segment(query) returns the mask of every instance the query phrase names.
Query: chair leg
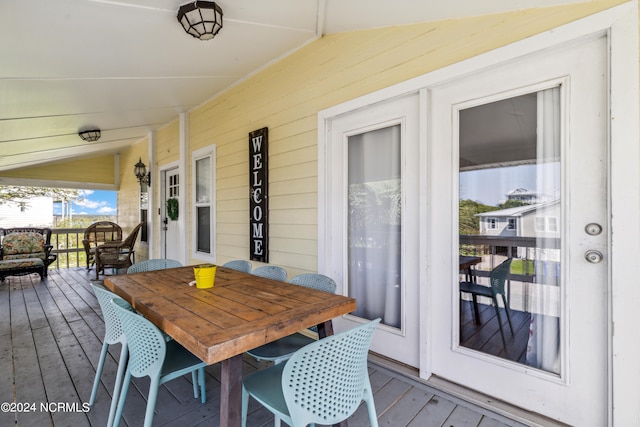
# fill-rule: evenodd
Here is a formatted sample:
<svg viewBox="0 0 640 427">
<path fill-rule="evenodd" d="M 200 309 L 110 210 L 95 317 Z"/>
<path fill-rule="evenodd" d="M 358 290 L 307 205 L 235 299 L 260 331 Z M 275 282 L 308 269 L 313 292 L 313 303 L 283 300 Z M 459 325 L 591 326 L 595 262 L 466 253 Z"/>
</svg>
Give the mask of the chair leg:
<svg viewBox="0 0 640 427">
<path fill-rule="evenodd" d="M 502 298 L 504 305 L 507 317 L 511 332 L 512 335 L 514 335 L 514 332 L 510 315 L 510 311 L 507 300 L 506 301 L 505 295 L 502 295 Z"/>
<path fill-rule="evenodd" d="M 197 373 L 196 371 L 192 371 L 191 373 L 193 386 L 194 398 L 198 398 L 199 396 L 199 390 L 198 386 Z"/>
<path fill-rule="evenodd" d="M 370 426 L 373 427 L 378 427 L 378 423 L 373 396 L 370 388 L 366 388 L 368 389 L 365 391 L 363 399 L 366 405 L 368 413 Z"/>
<path fill-rule="evenodd" d="M 204 368 L 200 368 L 198 374 L 199 378 L 200 390 L 201 402 L 202 404 L 206 403 L 206 392 L 205 379 L 205 375 Z"/>
<path fill-rule="evenodd" d="M 157 398 L 159 386 L 159 382 L 157 378 L 152 378 L 149 390 L 149 394 L 145 414 L 144 427 L 151 427 L 152 425 Z"/>
<path fill-rule="evenodd" d="M 118 370 L 116 376 L 116 380 L 114 386 L 107 425 L 107 427 L 112 427 L 115 417 L 115 413 L 117 409 L 117 403 L 119 400 L 119 395 L 121 391 L 124 374 L 127 365 L 128 355 L 128 347 L 123 343 L 122 346 L 120 357 L 118 364 Z"/>
<path fill-rule="evenodd" d="M 462 293 L 460 293 L 459 302 L 458 324 L 459 326 L 459 340 L 462 341 L 462 329 L 463 321 L 462 323 L 463 304 Z"/>
<path fill-rule="evenodd" d="M 97 394 L 97 390 L 100 382 L 100 379 L 103 369 L 109 344 L 105 341 L 103 344 L 96 372 L 93 386 L 91 396 L 89 402 L 90 407 L 95 403 L 95 399 Z"/>
<path fill-rule="evenodd" d="M 493 297 L 493 303 L 496 313 L 496 315 L 501 335 L 504 347 L 506 353 L 507 349 L 507 345 L 502 324 L 497 298 Z"/>
<path fill-rule="evenodd" d="M 477 326 L 481 324 L 479 310 L 477 299 L 476 295 L 472 293 L 471 296 L 472 296 L 473 312 L 473 318 L 474 322 Z M 461 290 L 460 299 L 460 313 L 462 312 L 463 306 L 462 292 Z"/>
<path fill-rule="evenodd" d="M 478 305 L 477 296 L 476 294 L 472 294 L 473 306 L 474 310 L 475 322 L 476 325 L 480 325 L 481 324 L 480 317 L 479 309 Z"/>
<path fill-rule="evenodd" d="M 118 427 L 120 421 L 122 417 L 123 409 L 131 379 L 131 374 L 127 371 L 123 380 L 122 389 L 121 389 L 116 412 L 114 419 L 113 427 Z"/>
<path fill-rule="evenodd" d="M 241 425 L 242 427 L 246 427 L 248 408 L 249 398 L 249 394 L 248 394 L 243 385 L 242 389 L 242 393 L 241 420 Z"/>
</svg>

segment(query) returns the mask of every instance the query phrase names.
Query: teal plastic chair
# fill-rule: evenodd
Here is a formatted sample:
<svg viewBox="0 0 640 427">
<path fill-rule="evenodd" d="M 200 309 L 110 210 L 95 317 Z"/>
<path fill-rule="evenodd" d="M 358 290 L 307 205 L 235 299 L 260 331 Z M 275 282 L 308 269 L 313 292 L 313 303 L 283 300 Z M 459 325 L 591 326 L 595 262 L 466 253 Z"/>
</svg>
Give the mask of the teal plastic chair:
<svg viewBox="0 0 640 427">
<path fill-rule="evenodd" d="M 280 363 L 288 359 L 298 350 L 303 347 L 316 341 L 315 339 L 299 332 L 285 337 L 258 347 L 246 352 L 257 360 L 263 360 L 272 361 L 276 364 Z M 337 286 L 335 281 L 330 277 L 320 274 L 301 274 L 291 279 L 289 283 L 295 284 L 331 293 L 335 293 Z M 318 332 L 315 326 L 309 329 L 314 332 Z"/>
<path fill-rule="evenodd" d="M 242 260 L 233 260 L 225 263 L 223 266 L 224 267 L 243 272 L 248 273 L 250 273 L 252 268 L 252 264 L 248 261 Z"/>
<path fill-rule="evenodd" d="M 505 292 L 505 283 L 510 270 L 512 258 L 508 258 L 503 262 L 491 271 L 489 276 L 490 286 L 486 286 L 473 282 L 464 281 L 460 282 L 459 288 L 461 293 L 467 293 L 471 294 L 474 307 L 474 316 L 479 324 L 479 314 L 477 298 L 479 296 L 491 298 L 494 306 L 502 339 L 505 350 L 507 350 L 507 344 L 502 324 L 502 321 L 498 304 L 497 296 L 501 295 L 512 336 L 514 334 L 509 307 Z"/>
<path fill-rule="evenodd" d="M 129 350 L 129 358 L 116 412 L 114 426 L 117 427 L 121 418 L 131 378 L 149 376 L 151 381 L 145 415 L 144 427 L 150 427 L 152 424 L 159 386 L 164 383 L 189 373 L 198 373 L 198 380 L 193 382 L 194 398 L 198 397 L 198 385 L 199 383 L 201 401 L 204 405 L 206 398 L 206 392 L 204 378 L 204 369 L 206 364 L 175 341 L 165 342 L 163 336 L 158 328 L 140 315 L 132 312 L 118 299 L 113 299 L 111 303 L 115 309 L 123 328 L 125 340 Z"/>
<path fill-rule="evenodd" d="M 353 329 L 317 341 L 299 350 L 285 363 L 277 364 L 249 375 L 243 380 L 242 399 L 242 426 L 246 427 L 249 398 L 251 396 L 277 417 L 293 427 L 302 427 L 311 424 L 333 425 L 348 419 L 357 409 L 362 401 L 366 403 L 370 425 L 374 427 L 378 426 L 373 396 L 368 375 L 367 358 L 372 337 L 380 318 Z"/>
<path fill-rule="evenodd" d="M 120 343 L 122 346 L 115 380 L 107 426 L 111 426 L 113 423 L 118 398 L 122 384 L 122 380 L 125 368 L 127 364 L 128 348 L 124 336 L 124 332 L 119 318 L 111 302 L 114 299 L 118 299 L 123 309 L 133 312 L 133 308 L 125 301 L 102 286 L 95 283 L 91 283 L 92 288 L 101 308 L 105 326 L 105 334 L 91 394 L 89 405 L 93 406 L 96 397 L 109 345 Z"/>
<path fill-rule="evenodd" d="M 182 264 L 178 261 L 170 259 L 151 259 L 138 262 L 130 266 L 127 270 L 127 274 L 151 271 L 171 268 L 182 267 Z"/>
<path fill-rule="evenodd" d="M 251 274 L 262 277 L 280 281 L 286 281 L 287 277 L 287 273 L 285 269 L 281 267 L 272 265 L 267 265 L 258 267 L 251 271 Z"/>
</svg>

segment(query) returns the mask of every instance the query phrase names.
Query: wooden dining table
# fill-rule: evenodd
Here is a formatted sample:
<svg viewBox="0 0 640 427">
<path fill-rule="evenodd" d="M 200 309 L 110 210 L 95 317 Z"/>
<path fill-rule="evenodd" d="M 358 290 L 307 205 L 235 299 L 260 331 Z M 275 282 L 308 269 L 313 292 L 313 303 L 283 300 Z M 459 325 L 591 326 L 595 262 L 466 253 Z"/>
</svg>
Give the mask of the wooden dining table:
<svg viewBox="0 0 640 427">
<path fill-rule="evenodd" d="M 105 277 L 104 285 L 129 303 L 141 314 L 207 364 L 221 363 L 221 381 L 220 426 L 241 426 L 242 355 L 246 351 L 315 325 L 321 338 L 333 334 L 331 319 L 356 310 L 356 299 L 252 275 L 218 266 L 213 288 L 201 289 L 189 283 L 195 280 L 193 267 L 183 267 L 132 274 Z"/>
<path fill-rule="evenodd" d="M 459 255 L 459 270 L 462 271 L 466 271 L 470 269 L 474 266 L 482 261 L 482 258 L 477 256 L 469 256 Z"/>
</svg>

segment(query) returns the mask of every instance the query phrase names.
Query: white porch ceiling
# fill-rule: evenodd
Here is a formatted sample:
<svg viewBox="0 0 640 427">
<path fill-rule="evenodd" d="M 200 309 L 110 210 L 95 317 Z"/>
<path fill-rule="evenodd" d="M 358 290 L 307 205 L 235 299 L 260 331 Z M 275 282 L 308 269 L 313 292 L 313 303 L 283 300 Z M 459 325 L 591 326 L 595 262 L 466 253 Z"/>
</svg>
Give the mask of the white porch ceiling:
<svg viewBox="0 0 640 427">
<path fill-rule="evenodd" d="M 0 171 L 13 169 L 63 159 L 115 152 L 138 141 L 149 133 L 228 88 L 257 70 L 324 34 L 510 11 L 573 2 L 569 0 L 453 0 L 448 1 L 420 0 L 383 1 L 379 0 L 218 0 L 224 14 L 224 27 L 212 41 L 200 41 L 187 35 L 177 21 L 176 13 L 183 0 L 0 0 Z M 78 136 L 78 130 L 94 127 L 102 129 L 102 138 L 94 143 L 83 142 Z"/>
</svg>

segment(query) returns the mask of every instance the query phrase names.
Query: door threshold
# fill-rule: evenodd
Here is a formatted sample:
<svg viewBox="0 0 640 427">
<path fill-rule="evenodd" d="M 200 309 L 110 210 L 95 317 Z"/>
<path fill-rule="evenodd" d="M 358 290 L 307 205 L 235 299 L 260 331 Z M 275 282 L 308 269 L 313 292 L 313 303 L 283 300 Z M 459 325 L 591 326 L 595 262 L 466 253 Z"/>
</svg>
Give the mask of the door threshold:
<svg viewBox="0 0 640 427">
<path fill-rule="evenodd" d="M 382 368 L 404 377 L 408 380 L 428 386 L 444 394 L 453 401 L 460 402 L 467 406 L 470 404 L 489 412 L 531 427 L 568 427 L 568 425 L 540 414 L 523 409 L 505 402 L 434 375 L 427 380 L 420 378 L 418 369 L 401 363 L 375 353 L 369 352 L 369 358 L 370 362 Z"/>
</svg>

